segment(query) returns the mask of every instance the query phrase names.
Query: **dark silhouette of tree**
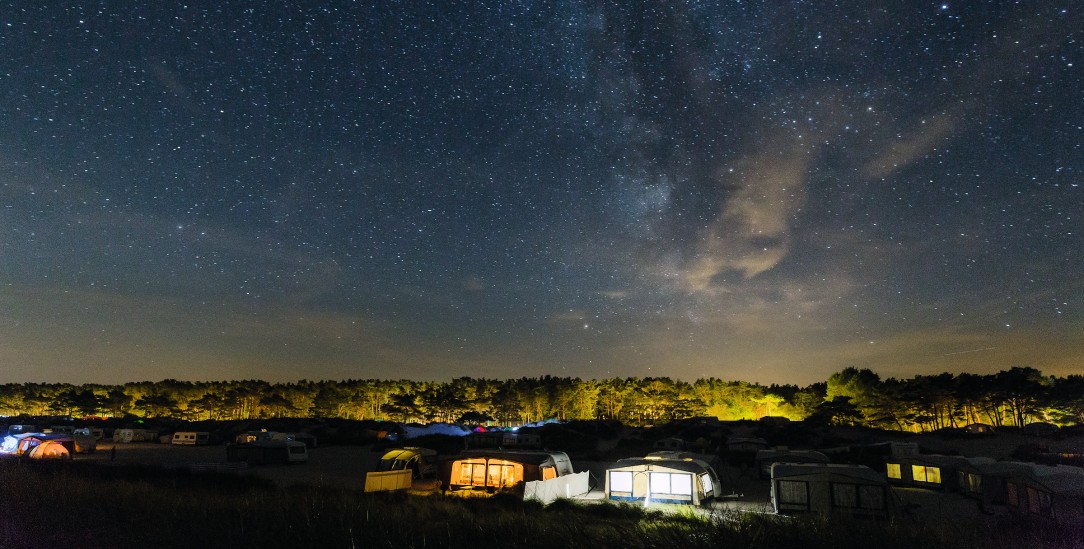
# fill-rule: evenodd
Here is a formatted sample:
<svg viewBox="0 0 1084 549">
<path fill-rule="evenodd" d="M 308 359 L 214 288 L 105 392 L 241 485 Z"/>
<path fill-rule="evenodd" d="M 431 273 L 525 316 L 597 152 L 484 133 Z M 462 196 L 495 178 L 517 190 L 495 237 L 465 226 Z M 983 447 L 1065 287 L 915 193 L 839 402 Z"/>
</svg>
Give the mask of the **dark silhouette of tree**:
<svg viewBox="0 0 1084 549">
<path fill-rule="evenodd" d="M 352 419 L 394 419 L 400 421 L 445 421 L 464 420 L 512 425 L 548 419 L 608 419 L 633 424 L 649 424 L 702 415 L 731 420 L 777 415 L 832 424 L 851 424 L 903 430 L 928 430 L 982 421 L 1000 425 L 1022 425 L 1039 419 L 1067 424 L 1084 420 L 1084 377 L 1076 375 L 1063 379 L 1045 376 L 1033 368 L 1017 367 L 992 375 L 958 374 L 919 375 L 907 380 L 884 380 L 868 369 L 846 368 L 823 382 L 801 387 L 790 385 L 763 386 L 754 383 L 706 378 L 690 383 L 665 377 L 588 380 L 547 376 L 501 380 L 460 377 L 448 382 L 373 379 L 269 384 L 259 380 L 196 382 L 172 380 L 131 382 L 120 385 L 85 385 L 30 383 L 0 385 L 0 414 L 123 415 L 133 410 L 146 415 L 193 420 L 304 416 Z"/>
<path fill-rule="evenodd" d="M 142 397 L 136 400 L 135 405 L 146 412 L 149 417 L 155 417 L 166 418 L 173 417 L 179 414 L 178 402 L 171 396 L 165 393 L 161 393 L 155 392 Z"/>
<path fill-rule="evenodd" d="M 53 408 L 58 410 L 62 410 L 62 414 L 67 416 L 78 415 L 82 417 L 97 415 L 99 409 L 101 405 L 101 399 L 95 394 L 93 390 L 88 388 L 82 389 L 71 387 L 59 393 L 55 398 Z"/>
<path fill-rule="evenodd" d="M 817 425 L 850 426 L 864 425 L 865 421 L 862 412 L 851 402 L 851 398 L 846 396 L 838 396 L 817 406 L 812 415 L 806 420 L 810 423 Z"/>
<path fill-rule="evenodd" d="M 1056 380 L 1052 389 L 1049 394 L 1050 403 L 1049 417 L 1044 418 L 1064 424 L 1084 424 L 1084 375 L 1071 375 L 1064 379 Z"/>
<path fill-rule="evenodd" d="M 1044 377 L 1040 371 L 1029 367 L 1014 367 L 1006 371 L 1002 371 L 996 374 L 996 381 L 997 395 L 1007 406 L 1015 426 L 1024 426 L 1027 422 L 1027 417 L 1037 412 L 1037 403 L 1039 399 L 1051 384 L 1050 380 Z"/>
</svg>

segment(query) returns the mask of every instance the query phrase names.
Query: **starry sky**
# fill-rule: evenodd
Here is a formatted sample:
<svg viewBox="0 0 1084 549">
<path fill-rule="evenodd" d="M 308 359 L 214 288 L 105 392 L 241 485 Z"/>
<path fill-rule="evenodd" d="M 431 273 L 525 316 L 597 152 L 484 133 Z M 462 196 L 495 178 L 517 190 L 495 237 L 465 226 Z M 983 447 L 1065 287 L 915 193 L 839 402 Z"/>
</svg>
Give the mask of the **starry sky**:
<svg viewBox="0 0 1084 549">
<path fill-rule="evenodd" d="M 1076 2 L 717 1 L 352 2 L 348 1 L 0 2 L 0 382 L 118 383 L 137 380 L 297 379 L 577 376 L 585 378 L 663 376 L 809 384 L 849 366 L 872 369 L 885 377 L 1031 366 L 1057 376 L 1084 371 L 1084 26 Z"/>
</svg>

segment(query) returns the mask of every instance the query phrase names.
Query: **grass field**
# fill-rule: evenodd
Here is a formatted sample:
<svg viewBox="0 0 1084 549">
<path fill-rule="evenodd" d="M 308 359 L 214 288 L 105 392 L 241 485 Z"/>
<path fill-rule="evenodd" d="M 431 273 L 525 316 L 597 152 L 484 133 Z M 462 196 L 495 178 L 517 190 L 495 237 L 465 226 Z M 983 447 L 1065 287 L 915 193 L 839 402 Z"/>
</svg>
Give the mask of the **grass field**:
<svg viewBox="0 0 1084 549">
<path fill-rule="evenodd" d="M 85 462 L 40 463 L 5 458 L 0 461 L 0 548 L 133 548 L 138 547 L 187 548 L 248 547 L 271 548 L 472 547 L 488 549 L 498 547 L 722 547 L 729 548 L 853 548 L 899 549 L 1047 547 L 1056 549 L 1084 547 L 1080 533 L 1009 522 L 991 530 L 947 521 L 854 521 L 821 517 L 781 518 L 765 515 L 728 513 L 705 517 L 688 514 L 666 514 L 637 507 L 560 501 L 546 507 L 511 496 L 487 498 L 417 497 L 400 494 L 363 494 L 355 490 L 325 486 L 285 487 L 260 477 L 200 474 L 134 465 L 103 466 Z"/>
</svg>

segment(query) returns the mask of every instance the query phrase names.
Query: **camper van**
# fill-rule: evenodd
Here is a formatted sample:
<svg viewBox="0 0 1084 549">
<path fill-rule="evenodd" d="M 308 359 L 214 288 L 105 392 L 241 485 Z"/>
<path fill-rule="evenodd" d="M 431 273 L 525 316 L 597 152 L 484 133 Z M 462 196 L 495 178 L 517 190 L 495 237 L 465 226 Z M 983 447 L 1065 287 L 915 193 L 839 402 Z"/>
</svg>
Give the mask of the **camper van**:
<svg viewBox="0 0 1084 549">
<path fill-rule="evenodd" d="M 550 479 L 574 473 L 568 455 L 562 452 L 534 451 L 467 450 L 453 459 L 442 464 L 440 475 L 443 486 L 452 491 L 464 489 L 492 491 L 521 488 L 525 482 Z"/>
<path fill-rule="evenodd" d="M 210 442 L 210 434 L 207 432 L 175 432 L 171 440 L 171 444 L 176 445 L 208 445 Z"/>
<path fill-rule="evenodd" d="M 244 462 L 253 465 L 302 463 L 309 459 L 306 445 L 300 442 L 285 440 L 256 440 L 251 442 L 240 444 L 228 444 L 226 448 L 227 452 L 227 462 Z"/>
</svg>

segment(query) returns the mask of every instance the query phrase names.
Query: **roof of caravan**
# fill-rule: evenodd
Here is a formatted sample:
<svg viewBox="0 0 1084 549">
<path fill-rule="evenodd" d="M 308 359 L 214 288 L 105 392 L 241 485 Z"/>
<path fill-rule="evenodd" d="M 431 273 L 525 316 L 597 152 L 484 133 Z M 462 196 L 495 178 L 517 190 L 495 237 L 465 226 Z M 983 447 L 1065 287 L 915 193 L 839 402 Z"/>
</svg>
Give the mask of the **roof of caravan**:
<svg viewBox="0 0 1084 549">
<path fill-rule="evenodd" d="M 1074 466 L 1058 465 L 1054 466 L 1019 462 L 998 462 L 992 465 L 1000 465 L 993 474 L 1005 476 L 1029 479 L 1044 486 L 1054 493 L 1084 496 L 1084 469 Z"/>
<path fill-rule="evenodd" d="M 675 458 L 656 456 L 645 456 L 620 459 L 608 470 L 612 470 L 645 466 L 658 466 L 687 472 L 700 473 L 707 471 L 711 471 L 710 465 L 703 460 L 691 458 Z"/>
<path fill-rule="evenodd" d="M 809 464 L 775 463 L 771 469 L 773 480 L 781 478 L 811 476 L 836 477 L 844 477 L 850 479 L 864 481 L 877 484 L 886 484 L 886 480 L 883 475 L 865 466 L 841 464 Z"/>
<path fill-rule="evenodd" d="M 276 439 L 259 439 L 253 441 L 236 444 L 233 446 L 250 447 L 262 447 L 271 448 L 294 447 L 305 447 L 304 443 L 290 440 Z"/>
<path fill-rule="evenodd" d="M 948 455 L 932 454 L 912 454 L 908 455 L 899 455 L 886 457 L 885 461 L 891 463 L 920 463 L 931 464 L 943 467 L 952 467 L 981 466 L 996 462 L 992 458 L 982 457 L 969 457 Z"/>
<path fill-rule="evenodd" d="M 782 458 L 800 458 L 820 461 L 826 463 L 830 460 L 826 455 L 820 452 L 812 450 L 773 450 L 768 449 L 764 450 L 759 450 L 756 455 L 756 460 L 762 460 Z"/>
<path fill-rule="evenodd" d="M 496 450 L 491 450 L 480 449 L 476 450 L 466 450 L 452 459 L 456 461 L 463 459 L 479 458 L 498 459 L 520 463 L 540 465 L 552 460 L 553 461 L 561 460 L 568 461 L 567 455 L 562 452 L 534 451 Z"/>
</svg>

